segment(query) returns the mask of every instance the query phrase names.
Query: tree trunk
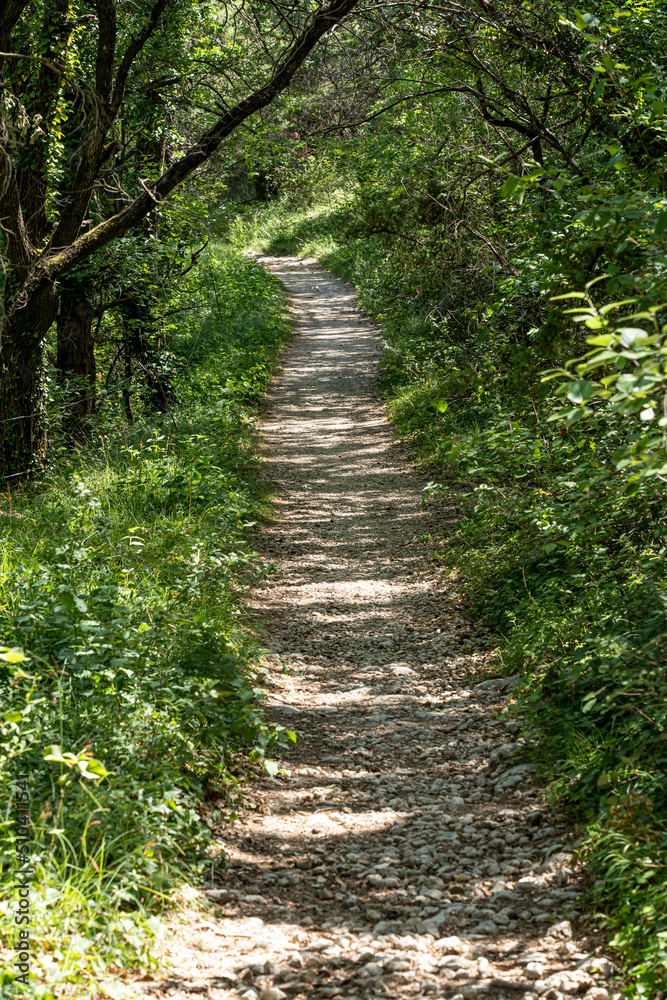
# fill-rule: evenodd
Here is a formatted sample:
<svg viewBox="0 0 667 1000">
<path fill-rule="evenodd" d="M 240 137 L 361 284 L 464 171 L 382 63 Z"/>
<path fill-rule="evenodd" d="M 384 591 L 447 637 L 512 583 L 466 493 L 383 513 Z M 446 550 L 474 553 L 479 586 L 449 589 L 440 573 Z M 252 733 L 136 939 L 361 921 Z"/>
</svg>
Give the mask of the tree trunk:
<svg viewBox="0 0 667 1000">
<path fill-rule="evenodd" d="M 45 454 L 46 442 L 44 403 L 44 374 L 42 340 L 39 334 L 23 336 L 14 341 L 4 341 L 0 362 L 0 479 L 6 482 L 31 475 L 39 466 Z"/>
<path fill-rule="evenodd" d="M 44 338 L 56 315 L 57 299 L 53 283 L 47 281 L 34 288 L 29 307 L 23 311 L 19 321 L 7 316 L 6 301 L 4 330 L 0 325 L 1 338 L 0 343 L 0 482 L 29 476 L 40 467 L 46 452 L 45 390 L 44 369 Z"/>
<path fill-rule="evenodd" d="M 67 391 L 63 424 L 73 432 L 80 433 L 85 430 L 85 420 L 94 413 L 96 402 L 96 367 L 93 344 L 92 331 L 95 312 L 91 303 L 65 286 L 61 289 L 60 306 L 57 323 L 57 351 L 56 366 L 60 383 Z"/>
<path fill-rule="evenodd" d="M 150 395 L 150 402 L 154 409 L 167 414 L 171 409 L 171 381 L 168 373 L 159 374 L 157 352 L 151 342 L 154 324 L 149 300 L 144 296 L 137 296 L 134 300 L 125 305 L 122 311 L 125 330 L 126 346 L 126 378 L 129 384 L 132 374 L 131 358 L 136 361 L 139 372 Z M 126 400 L 126 412 L 131 413 Z"/>
</svg>

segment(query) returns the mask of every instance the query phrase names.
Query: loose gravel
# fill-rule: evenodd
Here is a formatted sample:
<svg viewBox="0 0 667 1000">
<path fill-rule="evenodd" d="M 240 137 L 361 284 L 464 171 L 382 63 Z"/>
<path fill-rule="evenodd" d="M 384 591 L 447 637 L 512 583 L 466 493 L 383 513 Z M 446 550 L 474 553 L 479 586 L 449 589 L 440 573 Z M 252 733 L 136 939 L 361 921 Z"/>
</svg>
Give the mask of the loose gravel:
<svg viewBox="0 0 667 1000">
<path fill-rule="evenodd" d="M 276 521 L 262 531 L 261 546 L 278 569 L 248 602 L 269 650 L 264 666 L 270 717 L 301 735 L 288 763 L 292 777 L 263 778 L 251 785 L 238 821 L 221 829 L 230 865 L 214 873 L 206 895 L 215 907 L 209 914 L 186 910 L 169 938 L 169 978 L 135 985 L 161 996 L 293 1000 L 433 997 L 454 1000 L 580 996 L 590 1000 L 620 999 L 616 968 L 580 921 L 583 883 L 567 831 L 558 826 L 534 780 L 534 767 L 522 757 L 522 721 L 506 708 L 516 677 L 485 677 L 485 641 L 459 612 L 459 584 L 441 575 L 428 556 L 430 537 L 455 529 L 456 507 L 421 505 L 424 477 L 411 467 L 386 418 L 376 384 L 380 347 L 376 332 L 356 308 L 354 291 L 309 259 L 262 258 L 292 295 L 296 338 L 272 386 L 261 425 L 265 446 L 265 475 L 277 487 Z"/>
</svg>

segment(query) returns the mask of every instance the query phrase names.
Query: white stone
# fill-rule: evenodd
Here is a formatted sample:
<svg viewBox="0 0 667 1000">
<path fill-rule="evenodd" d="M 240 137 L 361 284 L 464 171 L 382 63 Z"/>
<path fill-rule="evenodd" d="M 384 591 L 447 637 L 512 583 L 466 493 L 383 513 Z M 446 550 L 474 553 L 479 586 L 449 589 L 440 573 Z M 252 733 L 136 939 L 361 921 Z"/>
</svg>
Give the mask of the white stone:
<svg viewBox="0 0 667 1000">
<path fill-rule="evenodd" d="M 548 937 L 560 940 L 572 939 L 572 928 L 569 920 L 564 920 L 548 928 Z"/>
<path fill-rule="evenodd" d="M 386 971 L 391 972 L 395 972 L 408 971 L 411 967 L 410 962 L 404 959 L 398 958 L 394 958 L 387 963 L 385 967 Z"/>
<path fill-rule="evenodd" d="M 205 895 L 213 901 L 216 902 L 227 901 L 232 898 L 230 892 L 226 889 L 211 889 L 205 891 Z"/>
<path fill-rule="evenodd" d="M 287 994 L 277 987 L 266 987 L 261 990 L 259 997 L 259 1000 L 285 1000 Z"/>
<path fill-rule="evenodd" d="M 437 951 L 460 955 L 464 953 L 468 950 L 459 937 L 455 936 L 441 938 L 435 941 L 434 947 Z"/>
</svg>

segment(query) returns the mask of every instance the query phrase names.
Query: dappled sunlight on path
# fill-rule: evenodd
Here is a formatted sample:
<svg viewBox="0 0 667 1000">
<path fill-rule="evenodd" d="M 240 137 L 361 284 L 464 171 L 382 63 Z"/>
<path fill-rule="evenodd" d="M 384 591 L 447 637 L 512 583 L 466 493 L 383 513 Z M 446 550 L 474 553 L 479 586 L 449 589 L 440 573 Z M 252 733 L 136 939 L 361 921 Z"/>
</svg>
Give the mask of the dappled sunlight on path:
<svg viewBox="0 0 667 1000">
<path fill-rule="evenodd" d="M 186 915 L 171 942 L 170 979 L 145 988 L 184 997 L 197 992 L 216 998 L 259 1000 L 430 996 L 435 998 L 518 997 L 557 1000 L 567 993 L 602 1000 L 613 994 L 613 967 L 577 923 L 582 885 L 567 836 L 558 828 L 533 781 L 534 766 L 521 758 L 521 722 L 505 711 L 512 677 L 480 681 L 486 657 L 470 625 L 459 612 L 456 586 L 437 574 L 423 541 L 455 524 L 456 507 L 422 508 L 423 477 L 411 468 L 386 419 L 376 387 L 379 341 L 357 310 L 353 291 L 311 261 L 275 257 L 263 261 L 291 291 L 298 334 L 270 391 L 261 427 L 265 445 L 265 476 L 277 485 L 276 520 L 262 531 L 261 547 L 278 570 L 248 603 L 270 652 L 266 661 L 270 717 L 302 735 L 289 760 L 290 779 L 265 778 L 252 787 L 241 819 L 222 832 L 230 866 L 216 873 L 208 894 L 217 906 L 211 915 Z"/>
</svg>

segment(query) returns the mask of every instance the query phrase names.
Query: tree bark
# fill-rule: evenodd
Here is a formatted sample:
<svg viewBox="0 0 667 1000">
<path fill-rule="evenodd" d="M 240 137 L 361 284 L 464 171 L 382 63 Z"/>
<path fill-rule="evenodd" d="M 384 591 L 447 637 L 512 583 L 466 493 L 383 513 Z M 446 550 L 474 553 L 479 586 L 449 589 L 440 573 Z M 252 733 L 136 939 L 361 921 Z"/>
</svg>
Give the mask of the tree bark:
<svg viewBox="0 0 667 1000">
<path fill-rule="evenodd" d="M 149 301 L 145 296 L 137 296 L 120 310 L 123 318 L 125 346 L 127 391 L 129 391 L 133 370 L 132 360 L 136 361 L 138 369 L 135 373 L 140 375 L 150 395 L 150 403 L 155 410 L 165 413 L 170 412 L 172 391 L 169 375 L 159 373 L 159 353 L 156 348 L 153 330 L 155 322 L 153 318 Z M 125 402 L 125 409 L 129 420 L 133 419 L 129 394 Z"/>
<path fill-rule="evenodd" d="M 85 431 L 85 420 L 94 413 L 96 402 L 96 366 L 92 334 L 95 311 L 91 303 L 66 286 L 61 288 L 60 307 L 57 322 L 57 350 L 56 365 L 59 382 L 67 391 L 63 424 L 76 435 Z"/>
<path fill-rule="evenodd" d="M 56 315 L 57 299 L 53 283 L 42 283 L 36 290 L 31 312 L 33 324 L 17 333 L 5 326 L 4 335 L 0 343 L 0 481 L 30 476 L 39 466 L 46 452 L 46 428 L 44 402 L 44 338 Z"/>
<path fill-rule="evenodd" d="M 2 362 L 0 369 L 0 461 L 3 472 L 0 477 L 4 482 L 17 478 L 28 478 L 38 467 L 46 452 L 46 442 L 44 400 L 44 374 L 42 340 L 41 334 L 33 334 L 3 345 Z"/>
</svg>

